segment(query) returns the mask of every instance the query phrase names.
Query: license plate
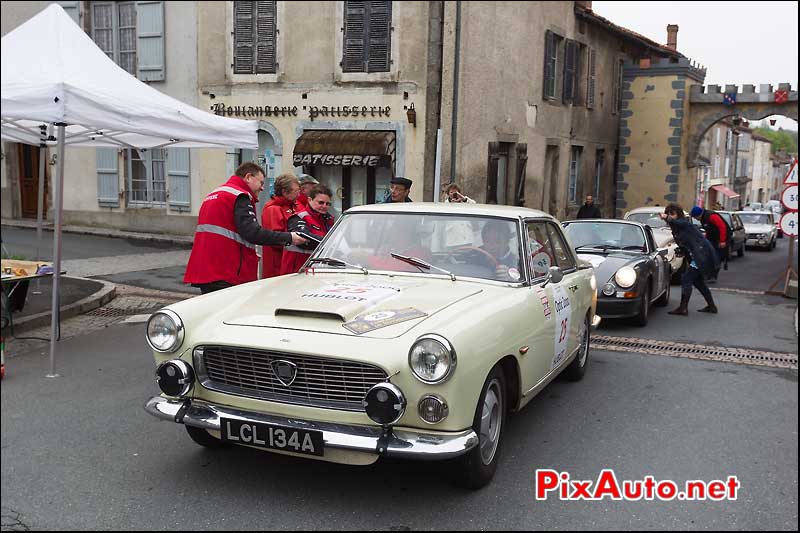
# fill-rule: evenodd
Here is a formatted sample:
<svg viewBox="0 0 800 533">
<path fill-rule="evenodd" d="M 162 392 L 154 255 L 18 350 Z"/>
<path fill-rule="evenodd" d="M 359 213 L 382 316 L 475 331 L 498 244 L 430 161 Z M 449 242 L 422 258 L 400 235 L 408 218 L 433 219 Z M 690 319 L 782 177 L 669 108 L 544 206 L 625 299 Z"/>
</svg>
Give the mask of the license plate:
<svg viewBox="0 0 800 533">
<path fill-rule="evenodd" d="M 318 456 L 323 456 L 323 436 L 321 431 L 299 429 L 264 423 L 256 423 L 233 419 L 221 418 L 221 440 L 233 443 Z"/>
</svg>

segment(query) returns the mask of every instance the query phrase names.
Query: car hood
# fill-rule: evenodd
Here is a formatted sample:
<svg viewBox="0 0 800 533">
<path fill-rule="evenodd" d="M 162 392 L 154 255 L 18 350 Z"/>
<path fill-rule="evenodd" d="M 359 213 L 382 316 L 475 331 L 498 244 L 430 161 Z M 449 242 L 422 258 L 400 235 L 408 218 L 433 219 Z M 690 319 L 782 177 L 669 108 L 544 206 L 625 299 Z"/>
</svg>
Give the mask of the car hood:
<svg viewBox="0 0 800 533">
<path fill-rule="evenodd" d="M 314 275 L 293 275 L 280 278 L 279 282 L 263 284 L 243 301 L 230 309 L 222 320 L 226 325 L 309 330 L 318 332 L 381 338 L 393 338 L 401 335 L 437 312 L 484 292 L 478 283 L 462 282 L 438 278 L 416 278 L 340 275 L 326 273 Z"/>
<path fill-rule="evenodd" d="M 598 284 L 605 283 L 612 278 L 617 271 L 624 266 L 634 264 L 641 260 L 643 256 L 620 252 L 611 253 L 607 255 L 581 252 L 578 257 L 592 264 Z"/>
<path fill-rule="evenodd" d="M 744 224 L 745 230 L 747 234 L 754 233 L 768 233 L 774 229 L 774 226 L 770 224 Z"/>
</svg>

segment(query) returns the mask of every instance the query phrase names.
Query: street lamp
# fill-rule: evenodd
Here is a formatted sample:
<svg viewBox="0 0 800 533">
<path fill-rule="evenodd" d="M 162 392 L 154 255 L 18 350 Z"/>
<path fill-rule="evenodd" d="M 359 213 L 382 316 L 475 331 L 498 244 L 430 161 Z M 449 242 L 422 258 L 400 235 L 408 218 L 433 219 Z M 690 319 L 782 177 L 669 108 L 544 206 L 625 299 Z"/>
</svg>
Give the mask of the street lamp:
<svg viewBox="0 0 800 533">
<path fill-rule="evenodd" d="M 416 127 L 416 113 L 413 102 L 412 102 L 409 107 L 407 111 L 407 117 L 408 123 L 414 125 L 412 126 Z"/>
</svg>

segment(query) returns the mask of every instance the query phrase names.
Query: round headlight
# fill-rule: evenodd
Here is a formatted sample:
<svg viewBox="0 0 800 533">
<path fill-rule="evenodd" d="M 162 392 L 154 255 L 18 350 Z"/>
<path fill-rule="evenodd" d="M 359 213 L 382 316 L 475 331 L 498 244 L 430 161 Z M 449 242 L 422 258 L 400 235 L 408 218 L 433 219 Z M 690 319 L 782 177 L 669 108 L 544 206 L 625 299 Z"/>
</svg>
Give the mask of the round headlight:
<svg viewBox="0 0 800 533">
<path fill-rule="evenodd" d="M 192 369 L 188 364 L 181 360 L 176 359 L 162 363 L 156 370 L 156 374 L 158 385 L 164 393 L 170 396 L 183 396 L 187 395 L 193 386 L 194 378 L 194 373 Z"/>
<path fill-rule="evenodd" d="M 181 346 L 184 336 L 184 329 L 183 324 L 177 314 L 169 310 L 162 310 L 152 315 L 147 322 L 147 340 L 152 349 L 159 352 L 174 352 Z"/>
<path fill-rule="evenodd" d="M 615 285 L 611 283 L 608 283 L 604 286 L 602 291 L 604 295 L 608 296 L 612 296 L 616 293 L 616 289 Z"/>
<path fill-rule="evenodd" d="M 409 365 L 414 375 L 423 382 L 431 384 L 444 382 L 449 378 L 456 366 L 457 361 L 455 352 L 449 342 L 439 335 L 426 335 L 417 340 L 409 352 Z"/>
<path fill-rule="evenodd" d="M 443 398 L 435 395 L 425 395 L 420 401 L 418 405 L 418 412 L 421 419 L 425 422 L 431 424 L 435 424 L 440 422 L 448 416 L 449 410 L 447 403 Z"/>
<path fill-rule="evenodd" d="M 390 383 L 378 383 L 369 390 L 362 401 L 362 404 L 368 417 L 377 423 L 384 426 L 393 424 L 399 420 L 404 413 L 406 406 L 406 400 L 401 390 Z"/>
<path fill-rule="evenodd" d="M 636 281 L 637 276 L 635 270 L 631 267 L 624 267 L 616 272 L 615 277 L 615 281 L 619 286 L 623 288 L 627 288 L 633 286 Z"/>
</svg>

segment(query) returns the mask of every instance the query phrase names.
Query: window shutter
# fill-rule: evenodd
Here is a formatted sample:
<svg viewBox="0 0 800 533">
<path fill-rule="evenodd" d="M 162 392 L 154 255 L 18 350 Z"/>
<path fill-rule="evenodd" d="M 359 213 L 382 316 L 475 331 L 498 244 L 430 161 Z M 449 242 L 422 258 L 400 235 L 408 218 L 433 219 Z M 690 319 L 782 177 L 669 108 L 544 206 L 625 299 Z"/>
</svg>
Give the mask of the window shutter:
<svg viewBox="0 0 800 533">
<path fill-rule="evenodd" d="M 276 29 L 277 1 L 260 1 L 256 2 L 257 7 L 256 14 L 256 64 L 255 71 L 257 74 L 268 73 L 276 73 L 277 69 L 276 46 Z"/>
<path fill-rule="evenodd" d="M 525 190 L 527 158 L 527 144 L 516 144 L 517 160 L 517 181 L 515 189 L 515 201 L 514 205 L 519 206 L 524 206 L 525 200 Z"/>
<path fill-rule="evenodd" d="M 234 1 L 234 74 L 254 74 L 254 34 L 255 2 L 251 1 Z"/>
<path fill-rule="evenodd" d="M 567 39 L 565 47 L 564 74 L 564 81 L 562 95 L 562 101 L 565 103 L 571 103 L 574 99 L 574 95 L 576 59 L 576 42 Z"/>
<path fill-rule="evenodd" d="M 169 148 L 167 151 L 167 174 L 169 190 L 168 203 L 170 208 L 181 211 L 188 211 L 190 208 L 190 152 L 188 148 Z"/>
<path fill-rule="evenodd" d="M 81 26 L 80 17 L 80 1 L 60 1 L 57 2 L 74 21 L 77 25 Z"/>
<path fill-rule="evenodd" d="M 367 72 L 390 72 L 391 54 L 391 1 L 371 1 L 369 5 L 369 40 Z"/>
<path fill-rule="evenodd" d="M 544 73 L 543 80 L 543 99 L 552 98 L 554 92 L 551 88 L 553 84 L 553 65 L 551 60 L 553 53 L 553 33 L 548 30 L 545 35 Z"/>
<path fill-rule="evenodd" d="M 102 207 L 119 207 L 119 184 L 118 153 L 117 149 L 111 148 L 98 148 L 96 151 L 96 167 L 98 182 L 98 204 Z"/>
<path fill-rule="evenodd" d="M 343 72 L 366 72 L 366 25 L 367 21 L 366 10 L 367 2 L 363 1 L 346 1 L 344 8 L 344 37 L 343 57 L 341 65 Z"/>
<path fill-rule="evenodd" d="M 136 1 L 137 53 L 138 58 L 137 77 L 143 81 L 165 81 L 165 56 L 164 1 Z"/>
<path fill-rule="evenodd" d="M 586 108 L 594 108 L 595 96 L 596 74 L 596 52 L 594 48 L 589 48 L 588 55 L 588 61 L 587 70 L 588 74 L 587 81 L 587 85 Z"/>
<path fill-rule="evenodd" d="M 489 142 L 488 145 L 487 181 L 487 194 L 486 201 L 490 204 L 497 204 L 497 183 L 498 179 L 499 143 L 495 142 Z"/>
</svg>

